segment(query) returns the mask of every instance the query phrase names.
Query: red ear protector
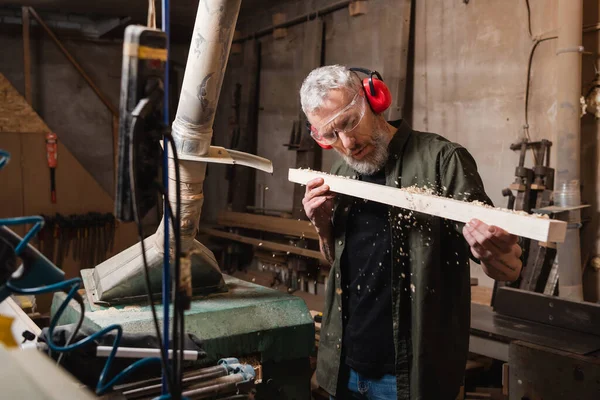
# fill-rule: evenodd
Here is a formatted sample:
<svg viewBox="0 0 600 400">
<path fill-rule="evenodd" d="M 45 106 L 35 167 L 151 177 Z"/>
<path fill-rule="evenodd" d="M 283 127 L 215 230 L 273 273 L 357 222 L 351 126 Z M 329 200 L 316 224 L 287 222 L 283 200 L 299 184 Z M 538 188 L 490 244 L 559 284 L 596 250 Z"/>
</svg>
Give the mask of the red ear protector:
<svg viewBox="0 0 600 400">
<path fill-rule="evenodd" d="M 364 90 L 369 104 L 372 110 L 377 114 L 381 113 L 388 109 L 392 102 L 392 96 L 389 89 L 378 72 L 362 68 L 350 68 L 351 71 L 356 72 L 361 72 L 370 76 L 362 80 Z M 377 78 L 373 78 L 374 74 Z"/>
</svg>

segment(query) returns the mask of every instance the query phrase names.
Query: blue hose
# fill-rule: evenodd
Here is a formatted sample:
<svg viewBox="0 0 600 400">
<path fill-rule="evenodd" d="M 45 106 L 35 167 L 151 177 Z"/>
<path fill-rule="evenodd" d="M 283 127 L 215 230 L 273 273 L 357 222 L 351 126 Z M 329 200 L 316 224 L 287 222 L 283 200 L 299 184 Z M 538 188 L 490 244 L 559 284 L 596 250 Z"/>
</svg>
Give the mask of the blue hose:
<svg viewBox="0 0 600 400">
<path fill-rule="evenodd" d="M 123 370 L 107 383 L 104 383 L 107 374 L 113 361 L 121 339 L 123 331 L 121 326 L 116 324 L 110 325 L 99 331 L 75 343 L 65 346 L 58 346 L 53 343 L 53 334 L 57 324 L 68 304 L 72 300 L 80 286 L 81 282 L 81 278 L 74 278 L 59 283 L 37 288 L 24 289 L 13 286 L 9 281 L 5 285 L 14 293 L 24 295 L 35 295 L 53 292 L 70 288 L 66 298 L 52 319 L 48 330 L 47 341 L 48 346 L 52 351 L 61 353 L 74 350 L 94 341 L 112 331 L 117 331 L 113 344 L 113 348 L 100 375 L 96 390 L 96 395 L 102 395 L 129 374 L 142 366 L 152 363 L 160 363 L 160 358 L 155 357 L 142 359 L 137 361 Z"/>
<path fill-rule="evenodd" d="M 169 347 L 169 310 L 170 280 L 170 259 L 169 222 L 169 218 L 166 205 L 163 211 L 164 239 L 164 250 L 163 273 L 162 287 L 163 311 L 163 347 L 167 361 L 168 359 L 167 350 Z M 167 49 L 167 59 L 165 63 L 164 92 L 164 110 L 163 114 L 165 127 L 170 125 L 169 106 L 169 46 L 170 36 L 169 17 L 170 13 L 169 4 L 169 0 L 162 0 L 162 29 L 166 35 L 167 41 L 166 45 Z M 169 147 L 168 138 L 163 137 L 163 184 L 166 195 L 164 201 L 169 201 L 168 196 L 169 191 L 168 164 L 168 152 Z M 163 373 L 162 382 L 162 395 L 168 394 L 167 378 Z"/>
<path fill-rule="evenodd" d="M 28 217 L 21 217 L 0 219 L 0 225 L 11 226 L 18 225 L 31 224 L 35 224 L 32 228 L 25 236 L 17 246 L 15 249 L 15 253 L 18 257 L 23 250 L 28 244 L 32 237 L 36 235 L 43 226 L 45 221 L 43 217 L 39 216 L 32 216 Z"/>
<path fill-rule="evenodd" d="M 2 169 L 10 160 L 10 153 L 0 149 L 0 169 Z"/>
</svg>

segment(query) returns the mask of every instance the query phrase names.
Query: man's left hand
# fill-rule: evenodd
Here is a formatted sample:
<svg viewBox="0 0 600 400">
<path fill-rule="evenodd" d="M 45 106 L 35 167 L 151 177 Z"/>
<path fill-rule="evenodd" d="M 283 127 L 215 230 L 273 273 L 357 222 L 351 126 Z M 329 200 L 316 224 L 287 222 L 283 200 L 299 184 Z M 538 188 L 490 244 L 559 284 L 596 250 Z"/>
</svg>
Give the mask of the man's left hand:
<svg viewBox="0 0 600 400">
<path fill-rule="evenodd" d="M 517 236 L 513 235 L 498 227 L 494 226 L 490 226 L 476 219 L 472 219 L 463 227 L 463 235 L 469 244 L 473 256 L 480 260 L 483 269 L 486 274 L 495 280 L 508 281 L 515 281 L 520 275 L 522 264 L 520 257 L 522 253 L 521 247 L 517 244 L 518 240 Z"/>
</svg>

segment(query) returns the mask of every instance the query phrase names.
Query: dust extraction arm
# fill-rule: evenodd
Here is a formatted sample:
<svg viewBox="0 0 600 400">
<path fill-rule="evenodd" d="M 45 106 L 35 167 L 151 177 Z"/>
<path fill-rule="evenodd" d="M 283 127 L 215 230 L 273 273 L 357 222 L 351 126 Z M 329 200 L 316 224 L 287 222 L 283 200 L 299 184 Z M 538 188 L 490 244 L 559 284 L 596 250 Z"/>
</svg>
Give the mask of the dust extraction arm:
<svg viewBox="0 0 600 400">
<path fill-rule="evenodd" d="M 179 157 L 181 204 L 181 251 L 192 254 L 192 280 L 195 293 L 203 293 L 227 290 L 213 253 L 195 239 L 197 233 L 204 198 L 203 189 L 207 162 L 213 162 L 245 165 L 272 173 L 272 162 L 256 156 L 210 146 L 213 133 L 213 124 L 239 10 L 242 0 L 201 0 L 199 4 L 176 116 L 172 128 L 172 135 Z M 87 292 L 95 303 L 124 303 L 145 295 L 143 263 L 139 244 L 135 244 L 123 252 L 100 264 L 92 270 L 83 270 L 82 274 Z M 164 230 L 162 222 L 156 233 L 144 240 L 153 291 L 160 291 L 161 269 L 165 251 L 163 243 Z M 176 204 L 176 183 L 173 159 L 169 166 L 169 198 L 172 205 Z M 175 243 L 171 233 L 171 249 Z"/>
</svg>

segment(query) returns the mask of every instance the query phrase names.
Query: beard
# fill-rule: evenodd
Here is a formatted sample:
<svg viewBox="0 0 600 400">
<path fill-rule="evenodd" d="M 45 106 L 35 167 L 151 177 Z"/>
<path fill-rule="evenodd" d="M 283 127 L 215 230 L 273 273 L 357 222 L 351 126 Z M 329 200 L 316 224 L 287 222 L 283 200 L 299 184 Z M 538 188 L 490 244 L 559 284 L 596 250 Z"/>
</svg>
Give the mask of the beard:
<svg viewBox="0 0 600 400">
<path fill-rule="evenodd" d="M 372 175 L 379 171 L 386 163 L 389 155 L 385 132 L 379 128 L 374 131 L 372 139 L 373 150 L 361 160 L 355 160 L 352 156 L 342 153 L 340 153 L 347 164 L 358 173 L 362 175 Z"/>
</svg>

